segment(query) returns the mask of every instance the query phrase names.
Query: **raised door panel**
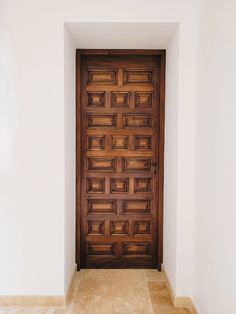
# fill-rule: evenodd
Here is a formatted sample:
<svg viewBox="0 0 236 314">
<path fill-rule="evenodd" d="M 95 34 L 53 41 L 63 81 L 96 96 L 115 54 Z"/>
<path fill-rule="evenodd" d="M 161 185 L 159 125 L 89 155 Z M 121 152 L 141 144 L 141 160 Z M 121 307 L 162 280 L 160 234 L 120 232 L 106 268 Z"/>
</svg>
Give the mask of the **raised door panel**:
<svg viewBox="0 0 236 314">
<path fill-rule="evenodd" d="M 151 170 L 151 158 L 145 158 L 133 157 L 129 157 L 125 158 L 125 156 L 122 161 L 123 161 L 123 171 L 126 172 L 150 172 Z"/>
<path fill-rule="evenodd" d="M 114 150 L 118 150 L 123 149 L 121 150 L 128 149 L 128 136 L 111 136 L 111 141 L 112 145 L 111 149 Z"/>
<path fill-rule="evenodd" d="M 148 84 L 152 84 L 153 78 L 153 71 L 151 70 L 133 69 L 125 69 L 124 72 L 124 76 L 123 78 L 124 84 L 141 84 L 145 85 Z"/>
<path fill-rule="evenodd" d="M 105 148 L 105 136 L 88 136 L 87 139 L 87 149 L 90 150 L 104 150 Z"/>
<path fill-rule="evenodd" d="M 106 114 L 108 115 L 100 114 L 88 114 L 87 119 L 87 124 L 88 128 L 106 128 L 110 127 L 115 128 L 116 126 L 116 114 Z"/>
<path fill-rule="evenodd" d="M 88 255 L 103 255 L 107 256 L 114 255 L 114 247 L 115 247 L 114 243 L 109 244 L 101 243 L 88 243 Z"/>
<path fill-rule="evenodd" d="M 111 228 L 110 226 L 111 231 L 111 235 L 128 235 L 129 226 L 127 225 L 129 224 L 128 221 L 111 221 Z"/>
<path fill-rule="evenodd" d="M 151 200 L 139 200 L 133 199 L 135 200 L 124 200 L 123 203 L 123 213 L 126 214 L 149 214 L 150 212 L 151 204 Z"/>
<path fill-rule="evenodd" d="M 110 178 L 110 193 L 128 193 L 129 191 L 129 178 Z"/>
<path fill-rule="evenodd" d="M 152 146 L 152 137 L 150 136 L 138 135 L 140 136 L 135 136 L 135 143 L 134 145 L 136 150 L 151 150 Z"/>
<path fill-rule="evenodd" d="M 123 254 L 126 255 L 143 255 L 145 256 L 150 255 L 150 243 L 124 243 L 123 246 Z"/>
<path fill-rule="evenodd" d="M 128 113 L 130 114 L 124 114 L 123 117 L 123 122 L 124 128 L 150 128 L 152 125 L 152 118 L 151 114 L 132 114 Z"/>
<path fill-rule="evenodd" d="M 91 107 L 98 108 L 105 107 L 105 92 L 89 92 L 88 95 L 88 102 L 87 106 L 91 108 Z"/>
<path fill-rule="evenodd" d="M 88 235 L 104 235 L 105 229 L 105 221 L 88 221 Z"/>
<path fill-rule="evenodd" d="M 99 84 L 115 84 L 113 85 L 117 84 L 117 70 L 88 70 L 87 75 L 87 83 L 91 85 L 92 84 L 96 85 Z"/>
<path fill-rule="evenodd" d="M 134 234 L 135 236 L 142 235 L 150 235 L 151 227 L 151 222 L 149 221 L 134 221 L 134 225 L 133 230 L 134 228 Z"/>
<path fill-rule="evenodd" d="M 116 214 L 117 212 L 117 201 L 115 200 L 107 200 L 93 199 L 89 199 L 88 202 L 88 214 Z"/>
<path fill-rule="evenodd" d="M 135 178 L 134 181 L 134 192 L 137 193 L 151 192 L 152 190 L 152 179 L 150 178 Z"/>
<path fill-rule="evenodd" d="M 88 171 L 115 171 L 116 169 L 116 158 L 114 157 L 100 157 L 102 158 L 95 157 L 91 157 L 87 159 Z"/>
<path fill-rule="evenodd" d="M 138 108 L 152 108 L 153 104 L 153 93 L 151 92 L 136 92 L 135 97 L 135 107 Z"/>
<path fill-rule="evenodd" d="M 111 98 L 111 107 L 114 108 L 128 108 L 129 106 L 129 99 L 130 97 L 129 92 L 113 92 Z"/>
<path fill-rule="evenodd" d="M 105 193 L 105 178 L 89 178 L 88 176 L 87 181 L 87 193 Z"/>
</svg>

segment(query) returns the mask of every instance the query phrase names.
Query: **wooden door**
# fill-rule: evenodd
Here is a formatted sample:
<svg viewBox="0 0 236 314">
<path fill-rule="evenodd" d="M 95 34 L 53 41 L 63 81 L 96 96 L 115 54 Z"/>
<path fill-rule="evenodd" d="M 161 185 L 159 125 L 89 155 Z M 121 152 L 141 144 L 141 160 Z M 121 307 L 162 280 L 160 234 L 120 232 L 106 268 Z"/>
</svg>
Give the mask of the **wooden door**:
<svg viewBox="0 0 236 314">
<path fill-rule="evenodd" d="M 158 238 L 162 232 L 162 214 L 160 210 L 162 199 L 162 182 L 163 164 L 163 133 L 163 121 L 160 116 L 161 88 L 163 76 L 161 70 L 161 55 L 134 55 L 110 54 L 104 55 L 87 53 L 81 56 L 80 62 L 80 98 L 81 132 L 80 136 L 81 154 L 81 183 L 80 206 L 81 221 L 80 225 L 81 245 L 81 268 L 155 268 L 161 262 L 162 246 L 158 251 Z"/>
</svg>

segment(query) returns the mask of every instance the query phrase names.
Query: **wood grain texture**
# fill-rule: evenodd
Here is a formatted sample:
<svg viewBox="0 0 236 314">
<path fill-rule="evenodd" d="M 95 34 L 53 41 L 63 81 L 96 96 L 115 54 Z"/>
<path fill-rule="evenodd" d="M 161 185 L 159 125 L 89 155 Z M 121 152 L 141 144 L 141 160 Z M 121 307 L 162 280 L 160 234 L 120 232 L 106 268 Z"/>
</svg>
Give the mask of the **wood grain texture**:
<svg viewBox="0 0 236 314">
<path fill-rule="evenodd" d="M 77 54 L 77 107 L 77 225 L 77 263 L 80 258 L 82 268 L 156 268 L 160 269 L 162 260 L 163 204 L 164 122 L 165 50 L 80 50 Z"/>
</svg>

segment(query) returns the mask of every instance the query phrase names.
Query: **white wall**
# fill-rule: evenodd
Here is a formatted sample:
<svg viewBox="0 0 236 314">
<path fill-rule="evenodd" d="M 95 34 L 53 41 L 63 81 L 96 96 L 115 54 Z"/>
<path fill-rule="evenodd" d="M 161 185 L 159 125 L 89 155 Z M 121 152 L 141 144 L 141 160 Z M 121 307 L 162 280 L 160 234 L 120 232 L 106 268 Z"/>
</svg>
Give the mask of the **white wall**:
<svg viewBox="0 0 236 314">
<path fill-rule="evenodd" d="M 1 216 L 0 223 L 0 295 L 60 295 L 64 293 L 64 227 L 64 112 L 63 78 L 64 74 L 63 61 L 63 26 L 50 18 L 45 13 L 45 2 L 43 8 L 39 2 L 38 7 L 30 1 L 17 2 L 13 1 L 1 2 L 0 18 L 1 24 L 1 37 L 0 61 L 1 71 L 1 123 L 1 160 L 0 203 Z"/>
<path fill-rule="evenodd" d="M 201 314 L 234 314 L 236 310 L 236 251 L 235 247 L 236 235 L 236 200 L 235 196 L 236 184 L 236 97 L 235 89 L 236 77 L 236 42 L 235 38 L 236 22 L 236 1 L 213 1 L 203 2 L 201 25 L 201 30 L 199 38 L 199 79 L 198 86 L 197 125 L 196 174 L 196 197 L 194 259 L 194 299 Z"/>
<path fill-rule="evenodd" d="M 64 33 L 64 100 L 65 146 L 65 188 L 65 231 L 65 249 L 64 256 L 65 254 L 64 277 L 65 282 L 64 285 L 64 292 L 66 293 L 67 288 L 69 285 L 75 266 L 75 202 L 76 198 L 75 187 L 76 174 L 75 161 L 76 157 L 75 142 L 76 127 L 75 122 L 76 118 L 75 101 L 75 73 L 76 65 L 75 46 L 66 27 L 65 26 Z"/>
<path fill-rule="evenodd" d="M 73 45 L 64 30 L 64 22 L 113 22 L 125 23 L 121 28 L 124 34 L 127 28 L 141 36 L 140 25 L 133 29 L 133 23 L 180 23 L 178 42 L 179 52 L 177 60 L 172 63 L 173 77 L 169 76 L 167 83 L 168 89 L 175 88 L 176 102 L 174 94 L 168 98 L 167 125 L 174 121 L 177 127 L 176 134 L 174 126 L 167 133 L 167 151 L 174 152 L 173 156 L 166 159 L 166 195 L 166 213 L 165 224 L 173 227 L 169 234 L 165 230 L 165 241 L 166 247 L 165 258 L 167 271 L 178 295 L 192 295 L 192 272 L 193 258 L 191 249 L 193 245 L 194 171 L 194 137 L 196 71 L 195 50 L 197 18 L 198 11 L 194 0 L 165 1 L 161 0 L 136 1 L 132 0 L 111 1 L 107 0 L 95 1 L 64 1 L 48 0 L 34 1 L 24 0 L 20 2 L 6 0 L 2 2 L 0 31 L 2 36 L 1 65 L 4 69 L 2 74 L 1 119 L 2 144 L 4 164 L 1 179 L 1 199 L 0 207 L 3 212 L 0 229 L 2 242 L 1 249 L 1 271 L 0 294 L 63 294 L 67 287 L 73 266 L 74 250 L 73 234 L 75 227 L 71 225 L 74 215 L 74 202 L 72 198 L 74 194 L 73 175 L 74 164 L 73 153 L 74 134 L 73 107 L 74 100 L 72 92 Z M 149 42 L 136 39 L 131 48 L 160 48 L 160 39 L 167 38 L 154 26 L 150 31 Z M 120 35 L 116 35 L 117 41 L 111 41 L 107 34 L 106 48 L 125 48 L 120 44 L 132 41 Z M 174 58 L 177 46 L 166 41 L 167 47 Z M 152 32 L 155 32 L 157 40 L 153 40 Z M 178 89 L 177 93 L 174 80 L 175 76 Z M 172 136 L 175 141 L 171 148 Z M 179 62 L 179 74 L 176 68 Z M 168 244 L 168 238 L 174 241 Z M 168 222 L 168 217 L 174 220 Z"/>
<path fill-rule="evenodd" d="M 164 249 L 163 256 L 163 263 L 166 271 L 171 281 L 173 289 L 176 290 L 177 252 L 177 213 L 178 171 L 178 129 L 179 107 L 179 34 L 179 27 L 172 36 L 167 47 L 166 58 L 166 88 L 165 111 L 165 137 L 164 166 L 164 218 L 163 245 Z"/>
</svg>

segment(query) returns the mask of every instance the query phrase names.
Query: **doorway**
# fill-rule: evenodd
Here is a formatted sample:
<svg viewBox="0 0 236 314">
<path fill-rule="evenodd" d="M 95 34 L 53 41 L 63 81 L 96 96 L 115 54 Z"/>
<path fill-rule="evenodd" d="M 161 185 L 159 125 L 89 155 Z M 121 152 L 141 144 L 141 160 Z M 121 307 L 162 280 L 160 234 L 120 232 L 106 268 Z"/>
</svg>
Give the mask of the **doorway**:
<svg viewBox="0 0 236 314">
<path fill-rule="evenodd" d="M 77 78 L 76 94 L 77 100 L 77 125 L 76 129 L 77 149 L 77 182 L 76 191 L 77 195 L 76 240 L 77 262 L 78 268 L 156 268 L 161 269 L 163 250 L 163 181 L 164 157 L 164 107 L 165 85 L 165 50 L 77 50 L 76 74 Z"/>
</svg>

